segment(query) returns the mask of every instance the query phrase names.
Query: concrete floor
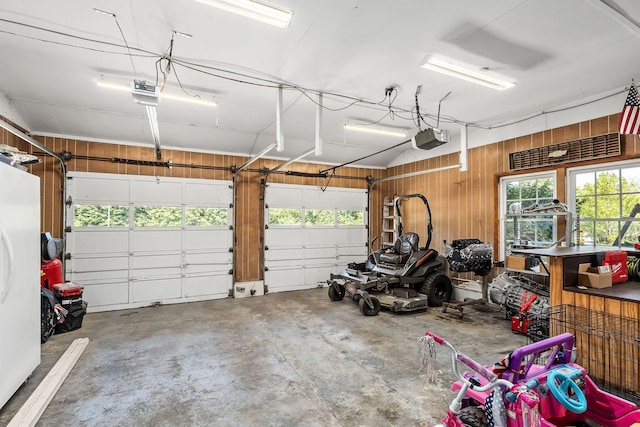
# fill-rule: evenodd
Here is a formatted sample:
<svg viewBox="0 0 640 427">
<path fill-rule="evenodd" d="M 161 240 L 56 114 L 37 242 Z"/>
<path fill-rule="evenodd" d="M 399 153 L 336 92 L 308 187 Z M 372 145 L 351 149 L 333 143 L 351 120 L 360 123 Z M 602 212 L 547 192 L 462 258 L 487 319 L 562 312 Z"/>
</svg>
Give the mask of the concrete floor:
<svg viewBox="0 0 640 427">
<path fill-rule="evenodd" d="M 420 361 L 417 339 L 427 328 L 444 337 L 465 353 L 484 364 L 491 364 L 528 340 L 513 333 L 501 314 L 467 308 L 463 319 L 436 309 L 410 314 L 393 314 L 383 311 L 376 317 L 364 317 L 352 301 L 331 302 L 324 288 L 233 300 L 221 300 L 90 314 L 86 316 L 82 329 L 54 336 L 42 346 L 42 364 L 0 412 L 0 425 L 6 425 L 75 338 L 88 337 L 91 342 L 39 421 L 38 426 L 426 426 L 439 422 L 454 394 L 448 390 L 453 379 L 448 350 L 439 349 L 436 364 L 438 375 L 435 382 L 428 382 L 423 373 L 419 375 Z"/>
</svg>

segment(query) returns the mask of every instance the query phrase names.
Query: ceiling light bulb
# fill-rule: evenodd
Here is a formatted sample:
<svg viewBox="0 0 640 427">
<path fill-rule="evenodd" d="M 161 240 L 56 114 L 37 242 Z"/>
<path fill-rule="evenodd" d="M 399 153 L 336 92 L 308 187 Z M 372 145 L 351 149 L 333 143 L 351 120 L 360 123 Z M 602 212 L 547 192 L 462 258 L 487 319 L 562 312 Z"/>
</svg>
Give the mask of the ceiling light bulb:
<svg viewBox="0 0 640 427">
<path fill-rule="evenodd" d="M 243 16 L 249 18 L 272 25 L 282 28 L 286 28 L 289 26 L 293 13 L 292 11 L 267 3 L 257 0 L 195 0 L 195 1 Z"/>
<path fill-rule="evenodd" d="M 461 66 L 439 58 L 438 57 L 430 56 L 421 66 L 424 68 L 474 83 L 498 90 L 503 90 L 515 86 L 515 83 L 502 79 Z"/>
<path fill-rule="evenodd" d="M 355 124 L 345 124 L 344 127 L 345 130 L 351 130 L 361 132 L 377 134 L 389 136 L 402 137 L 406 137 L 406 132 L 399 130 L 393 130 L 388 128 L 374 127 L 369 125 Z"/>
</svg>

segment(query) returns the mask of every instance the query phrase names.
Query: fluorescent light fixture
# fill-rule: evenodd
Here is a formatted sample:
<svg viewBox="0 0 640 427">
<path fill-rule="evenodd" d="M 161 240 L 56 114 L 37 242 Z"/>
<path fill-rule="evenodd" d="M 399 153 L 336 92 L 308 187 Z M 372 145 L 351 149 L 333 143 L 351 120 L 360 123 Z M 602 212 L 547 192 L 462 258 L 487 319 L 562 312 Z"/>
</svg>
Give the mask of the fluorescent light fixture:
<svg viewBox="0 0 640 427">
<path fill-rule="evenodd" d="M 395 130 L 387 128 L 383 128 L 369 125 L 359 124 L 345 124 L 344 127 L 345 130 L 350 130 L 367 133 L 398 137 L 406 137 L 406 132 L 399 130 Z"/>
<path fill-rule="evenodd" d="M 249 18 L 281 28 L 286 28 L 289 26 L 293 13 L 292 11 L 267 3 L 257 0 L 195 0 L 195 1 Z"/>
<path fill-rule="evenodd" d="M 152 105 L 145 105 L 145 107 L 147 114 L 150 126 L 152 137 L 156 151 L 156 155 L 157 159 L 161 159 L 160 141 L 159 134 L 159 130 L 156 107 Z"/>
<path fill-rule="evenodd" d="M 214 101 L 208 101 L 197 97 L 174 95 L 162 92 L 161 91 L 160 96 L 161 99 L 168 99 L 183 102 L 212 107 L 218 106 Z M 97 84 L 99 87 L 131 93 L 131 86 L 127 85 L 110 82 L 102 80 L 98 80 Z"/>
<path fill-rule="evenodd" d="M 505 80 L 477 71 L 471 69 L 434 56 L 429 56 L 421 66 L 424 68 L 474 83 L 498 90 L 503 90 L 515 86 L 515 83 Z"/>
</svg>

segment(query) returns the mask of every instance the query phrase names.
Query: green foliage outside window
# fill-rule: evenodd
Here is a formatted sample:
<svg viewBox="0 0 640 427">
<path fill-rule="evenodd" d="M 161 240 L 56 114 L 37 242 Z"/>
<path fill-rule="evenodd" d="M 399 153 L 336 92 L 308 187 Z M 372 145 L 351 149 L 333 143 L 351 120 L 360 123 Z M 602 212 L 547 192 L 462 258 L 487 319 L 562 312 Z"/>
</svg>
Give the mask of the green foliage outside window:
<svg viewBox="0 0 640 427">
<path fill-rule="evenodd" d="M 589 172 L 576 175 L 576 210 L 580 213 L 581 243 L 601 245 L 613 245 L 628 220 L 622 218 L 630 218 L 633 210 L 640 201 L 640 167 L 594 172 Z M 625 234 L 618 242 L 624 245 L 630 245 L 637 242 L 640 235 L 640 212 L 638 212 L 633 219 L 629 219 L 629 226 Z"/>
<path fill-rule="evenodd" d="M 506 192 L 507 205 L 516 202 L 521 202 L 523 209 L 534 204 L 541 204 L 549 202 L 553 200 L 554 188 L 554 179 L 549 177 L 550 178 L 542 178 L 513 181 L 507 183 Z"/>
<path fill-rule="evenodd" d="M 74 210 L 74 227 L 126 227 L 129 223 L 129 210 L 128 206 L 94 205 L 75 205 Z"/>
<path fill-rule="evenodd" d="M 364 212 L 357 210 L 338 210 L 337 213 L 338 224 L 344 226 L 360 226 L 364 225 Z"/>
<path fill-rule="evenodd" d="M 268 213 L 268 221 L 270 225 L 302 225 L 302 213 L 300 209 L 274 208 L 269 208 Z"/>
<path fill-rule="evenodd" d="M 134 227 L 182 227 L 182 209 L 179 207 L 136 207 L 134 211 Z"/>
<path fill-rule="evenodd" d="M 227 208 L 205 208 L 187 207 L 185 215 L 185 224 L 188 226 L 226 226 L 228 222 Z"/>
<path fill-rule="evenodd" d="M 305 226 L 335 226 L 334 210 L 305 210 Z"/>
</svg>

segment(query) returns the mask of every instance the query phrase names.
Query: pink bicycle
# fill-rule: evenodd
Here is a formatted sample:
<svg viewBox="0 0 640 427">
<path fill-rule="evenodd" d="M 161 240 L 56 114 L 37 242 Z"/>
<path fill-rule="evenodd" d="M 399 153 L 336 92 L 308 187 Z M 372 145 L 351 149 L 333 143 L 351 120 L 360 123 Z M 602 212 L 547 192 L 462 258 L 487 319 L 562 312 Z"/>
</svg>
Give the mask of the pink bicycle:
<svg viewBox="0 0 640 427">
<path fill-rule="evenodd" d="M 425 336 L 419 339 L 429 357 L 435 357 L 435 343 L 446 347 L 451 351 L 453 371 L 458 380 L 452 386 L 452 391 L 458 391 L 447 411 L 441 427 L 527 427 L 542 426 L 546 427 L 591 426 L 622 427 L 640 427 L 640 411 L 635 404 L 599 389 L 587 374 L 584 368 L 574 363 L 575 352 L 573 336 L 568 332 L 518 348 L 496 369 L 489 369 L 456 350 L 454 346 L 442 338 L 426 330 Z M 462 363 L 474 372 L 461 373 L 458 368 L 458 363 Z"/>
</svg>

